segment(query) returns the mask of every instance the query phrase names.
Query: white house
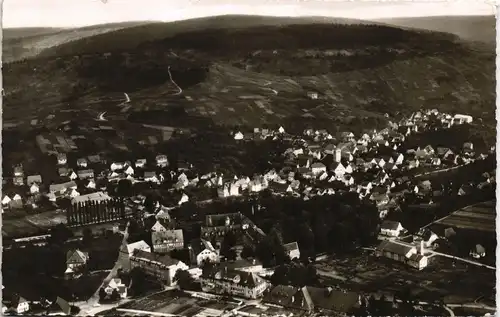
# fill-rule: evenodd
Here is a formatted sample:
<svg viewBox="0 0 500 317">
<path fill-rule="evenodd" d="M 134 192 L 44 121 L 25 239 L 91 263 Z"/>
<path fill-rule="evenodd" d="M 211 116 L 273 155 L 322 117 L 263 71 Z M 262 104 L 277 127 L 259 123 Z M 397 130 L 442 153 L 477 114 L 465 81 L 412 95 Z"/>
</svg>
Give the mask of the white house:
<svg viewBox="0 0 500 317">
<path fill-rule="evenodd" d="M 81 170 L 77 171 L 78 178 L 82 180 L 94 178 L 94 170 L 92 169 L 84 169 L 86 170 Z"/>
<path fill-rule="evenodd" d="M 307 96 L 311 99 L 318 99 L 318 94 L 317 92 L 309 91 L 308 93 L 307 91 Z"/>
<path fill-rule="evenodd" d="M 391 237 L 395 237 L 399 236 L 399 235 L 404 228 L 402 226 L 400 222 L 398 222 L 386 220 L 381 225 L 381 234 L 387 236 Z"/>
<path fill-rule="evenodd" d="M 278 130 L 279 133 L 281 134 L 285 133 L 285 130 L 281 125 Z"/>
<path fill-rule="evenodd" d="M 73 170 L 69 176 L 70 180 L 74 180 L 78 178 L 78 176 Z"/>
<path fill-rule="evenodd" d="M 115 290 L 117 291 L 121 299 L 123 299 L 127 297 L 127 286 L 118 278 L 114 278 L 105 286 L 104 291 L 105 291 L 107 295 L 111 295 Z"/>
<path fill-rule="evenodd" d="M 403 163 L 404 159 L 404 155 L 400 153 L 396 156 L 396 157 L 394 161 L 394 164 L 397 165 L 401 165 Z"/>
<path fill-rule="evenodd" d="M 153 226 L 151 227 L 151 231 L 154 232 L 165 232 L 168 230 L 168 226 L 166 222 L 162 220 L 157 220 Z"/>
<path fill-rule="evenodd" d="M 11 198 L 7 195 L 5 195 L 2 200 L 2 205 L 7 205 L 11 202 Z"/>
<path fill-rule="evenodd" d="M 229 187 L 229 195 L 232 196 L 238 196 L 240 195 L 239 190 L 239 186 L 235 183 L 231 183 Z"/>
<path fill-rule="evenodd" d="M 59 153 L 57 156 L 57 160 L 59 165 L 63 165 L 67 163 L 67 157 L 65 153 Z"/>
<path fill-rule="evenodd" d="M 155 172 L 145 172 L 144 175 L 144 181 L 149 182 L 159 183 L 159 179 L 157 177 Z"/>
<path fill-rule="evenodd" d="M 37 183 L 32 183 L 30 187 L 30 193 L 33 194 L 39 193 L 39 185 L 38 187 Z"/>
<path fill-rule="evenodd" d="M 166 155 L 157 155 L 156 158 L 156 162 L 158 166 L 163 167 L 168 165 L 169 164 L 168 159 Z"/>
<path fill-rule="evenodd" d="M 244 137 L 244 135 L 239 131 L 234 134 L 234 139 L 237 140 L 242 140 Z"/>
<path fill-rule="evenodd" d="M 420 163 L 419 160 L 412 160 L 410 161 L 409 162 L 408 168 L 410 169 L 417 168 L 418 168 Z"/>
<path fill-rule="evenodd" d="M 456 114 L 453 118 L 453 123 L 461 124 L 466 123 L 470 123 L 473 121 L 473 117 L 468 115 Z"/>
<path fill-rule="evenodd" d="M 334 165 L 333 170 L 336 176 L 341 177 L 346 173 L 346 170 L 342 163 L 337 163 L 339 164 Z"/>
<path fill-rule="evenodd" d="M 22 297 L 18 297 L 15 299 L 11 301 L 10 306 L 17 314 L 23 314 L 29 311 L 30 307 L 29 302 L 25 299 Z"/>
<path fill-rule="evenodd" d="M 141 240 L 127 245 L 127 251 L 130 257 L 131 256 L 135 250 L 139 250 L 147 252 L 151 252 L 151 247 L 143 240 Z"/>
<path fill-rule="evenodd" d="M 69 196 L 72 198 L 74 198 L 80 196 L 80 194 L 76 189 L 72 189 L 72 191 L 71 191 Z"/>
<path fill-rule="evenodd" d="M 84 158 L 79 158 L 81 159 L 77 159 L 77 166 L 80 167 L 87 167 L 88 163 L 86 159 Z"/>
<path fill-rule="evenodd" d="M 145 159 L 138 159 L 135 163 L 136 168 L 143 168 L 146 164 L 147 160 Z"/>
<path fill-rule="evenodd" d="M 417 251 L 417 247 L 410 245 L 406 245 L 398 243 L 391 241 L 382 241 L 376 250 L 376 256 L 383 256 L 406 264 L 419 270 L 421 270 L 428 266 L 428 257 L 424 253 L 423 241 L 420 247 L 420 251 Z"/>
<path fill-rule="evenodd" d="M 183 193 L 181 198 L 180 199 L 178 203 L 178 205 L 182 205 L 182 204 L 187 202 L 189 201 L 189 197 L 184 193 Z"/>
<path fill-rule="evenodd" d="M 124 168 L 124 163 L 122 162 L 113 162 L 110 166 L 111 171 L 115 171 L 120 170 Z"/>
<path fill-rule="evenodd" d="M 94 189 L 96 188 L 96 184 L 94 180 L 93 179 L 89 179 L 91 180 L 88 180 L 86 185 L 85 187 L 89 189 Z"/>
<path fill-rule="evenodd" d="M 311 167 L 313 174 L 318 175 L 322 174 L 322 173 L 326 172 L 326 167 L 323 163 L 319 162 L 318 162 L 311 164 Z"/>
<path fill-rule="evenodd" d="M 204 261 L 210 261 L 211 263 L 215 263 L 219 262 L 219 252 L 213 247 L 212 243 L 206 240 L 202 239 L 194 239 L 188 247 L 190 254 L 191 262 L 197 266 L 201 266 Z"/>
<path fill-rule="evenodd" d="M 130 166 L 129 165 L 125 171 L 125 174 L 129 175 L 133 175 L 134 173 L 134 169 Z"/>
</svg>

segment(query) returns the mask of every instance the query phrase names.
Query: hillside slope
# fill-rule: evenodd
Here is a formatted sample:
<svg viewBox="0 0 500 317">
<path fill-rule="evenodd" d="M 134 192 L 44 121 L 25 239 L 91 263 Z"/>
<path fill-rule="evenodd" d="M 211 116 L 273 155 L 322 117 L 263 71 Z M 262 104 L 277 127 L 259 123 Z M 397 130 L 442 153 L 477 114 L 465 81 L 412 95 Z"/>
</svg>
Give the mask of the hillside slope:
<svg viewBox="0 0 500 317">
<path fill-rule="evenodd" d="M 191 19 L 167 23 L 159 22 L 151 22 L 119 29 L 111 32 L 102 32 L 102 34 L 94 36 L 84 36 L 77 38 L 73 41 L 59 45 L 55 45 L 50 49 L 44 51 L 41 55 L 43 57 L 99 53 L 122 50 L 127 49 L 133 49 L 146 42 L 151 42 L 187 32 L 202 30 L 225 29 L 243 29 L 266 26 L 276 26 L 318 23 L 362 24 L 367 22 L 359 20 L 336 18 L 314 17 L 295 18 L 291 17 L 276 17 L 237 15 L 225 15 Z"/>
<path fill-rule="evenodd" d="M 467 41 L 477 41 L 489 44 L 495 44 L 496 40 L 496 21 L 495 16 L 452 16 L 430 17 L 398 18 L 376 20 L 374 21 L 400 27 L 420 29 L 454 34 Z"/>
<path fill-rule="evenodd" d="M 452 112 L 465 112 L 494 122 L 495 96 L 494 51 L 482 51 L 457 41 L 456 37 L 448 34 L 412 31 L 376 25 L 309 24 L 299 25 L 264 26 L 238 29 L 212 29 L 179 33 L 168 38 L 140 44 L 136 48 L 118 49 L 107 54 L 100 53 L 78 56 L 64 55 L 58 58 L 49 57 L 4 65 L 6 95 L 3 116 L 4 120 L 18 120 L 68 109 L 79 111 L 111 111 L 110 104 L 104 100 L 128 93 L 134 102 L 131 111 L 146 111 L 176 105 L 184 108 L 191 115 L 205 116 L 218 123 L 229 124 L 256 125 L 280 122 L 290 124 L 310 120 L 326 125 L 376 123 L 384 115 L 430 107 Z M 321 97 L 317 100 L 307 99 L 307 91 L 318 91 Z M 176 83 L 183 89 L 179 93 L 168 75 L 169 66 Z M 161 27 L 153 24 L 153 32 Z M 143 32 L 150 26 L 142 26 Z"/>
<path fill-rule="evenodd" d="M 42 51 L 70 42 L 118 30 L 146 23 L 144 22 L 129 22 L 125 23 L 120 23 L 100 25 L 72 29 L 58 28 L 15 28 L 3 30 L 3 41 L 2 45 L 3 61 L 5 63 L 38 56 Z"/>
</svg>

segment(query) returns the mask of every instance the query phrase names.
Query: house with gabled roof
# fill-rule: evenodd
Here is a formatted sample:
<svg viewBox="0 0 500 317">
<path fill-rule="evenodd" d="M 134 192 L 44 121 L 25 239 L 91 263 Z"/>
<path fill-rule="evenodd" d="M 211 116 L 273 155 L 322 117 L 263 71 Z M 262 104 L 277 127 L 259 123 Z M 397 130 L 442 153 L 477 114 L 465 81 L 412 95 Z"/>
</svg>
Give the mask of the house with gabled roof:
<svg viewBox="0 0 500 317">
<path fill-rule="evenodd" d="M 32 183 L 30 187 L 30 194 L 34 195 L 35 194 L 39 193 L 40 189 L 39 190 L 39 185 L 36 183 Z"/>
<path fill-rule="evenodd" d="M 28 178 L 27 179 L 26 183 L 29 187 L 30 186 L 35 183 L 39 185 L 42 184 L 42 179 L 41 175 L 30 175 L 26 177 Z"/>
<path fill-rule="evenodd" d="M 58 184 L 51 184 L 49 187 L 49 191 L 52 193 L 62 194 L 66 192 L 68 190 L 76 189 L 77 188 L 77 184 L 73 181 L 71 181 L 67 182 Z"/>
<path fill-rule="evenodd" d="M 430 145 L 427 145 L 424 149 L 424 151 L 426 151 L 428 155 L 433 155 L 435 152 L 434 148 Z"/>
<path fill-rule="evenodd" d="M 135 163 L 135 167 L 138 168 L 144 168 L 147 162 L 147 160 L 145 159 L 137 159 Z"/>
<path fill-rule="evenodd" d="M 194 239 L 188 246 L 190 256 L 191 264 L 195 264 L 199 267 L 203 265 L 204 261 L 209 261 L 212 263 L 219 263 L 219 251 L 214 247 L 210 241 L 203 239 Z"/>
<path fill-rule="evenodd" d="M 239 130 L 238 132 L 235 133 L 233 137 L 235 141 L 236 140 L 243 140 L 244 138 L 243 132 L 242 134 Z"/>
<path fill-rule="evenodd" d="M 428 266 L 428 258 L 425 253 L 424 248 L 424 243 L 425 242 L 421 241 L 420 246 L 420 250 L 417 250 L 416 246 L 404 244 L 400 242 L 385 240 L 380 243 L 376 250 L 376 256 L 383 256 L 406 264 L 419 270 L 421 270 Z"/>
<path fill-rule="evenodd" d="M 69 250 L 66 254 L 66 263 L 67 269 L 69 269 L 73 271 L 83 268 L 88 263 L 89 259 L 89 254 L 78 249 L 74 249 L 76 250 Z"/>
<path fill-rule="evenodd" d="M 107 296 L 111 296 L 115 290 L 119 295 L 122 300 L 123 299 L 127 297 L 127 287 L 122 281 L 120 278 L 112 278 L 107 284 L 104 288 L 104 290 Z"/>
<path fill-rule="evenodd" d="M 58 169 L 58 173 L 60 177 L 65 177 L 69 175 L 71 171 L 71 170 L 66 167 L 61 167 L 59 168 Z"/>
<path fill-rule="evenodd" d="M 219 267 L 215 267 L 204 271 L 200 278 L 201 282 L 202 290 L 206 292 L 218 294 L 223 294 L 227 293 L 234 296 L 256 299 L 262 296 L 269 284 L 255 273 Z"/>
<path fill-rule="evenodd" d="M 170 221 L 170 216 L 166 217 L 162 217 L 158 218 L 157 216 L 157 220 L 155 223 L 151 228 L 151 231 L 154 232 L 164 232 L 170 229 L 172 225 L 172 224 Z"/>
<path fill-rule="evenodd" d="M 466 152 L 472 152 L 474 150 L 473 143 L 471 142 L 465 142 L 463 145 L 463 151 Z"/>
<path fill-rule="evenodd" d="M 78 178 L 82 180 L 90 179 L 94 178 L 94 170 L 92 169 L 84 169 L 86 170 L 81 170 L 77 171 Z"/>
<path fill-rule="evenodd" d="M 182 194 L 178 202 L 178 204 L 179 206 L 189 201 L 189 197 L 186 193 L 182 193 Z"/>
<path fill-rule="evenodd" d="M 9 196 L 9 194 L 8 196 L 7 194 L 3 196 L 2 201 L 2 205 L 5 206 L 9 204 L 12 200 Z"/>
<path fill-rule="evenodd" d="M 74 171 L 71 171 L 69 174 L 69 178 L 70 180 L 74 180 L 78 178 L 77 172 L 76 174 Z"/>
<path fill-rule="evenodd" d="M 318 175 L 324 172 L 326 172 L 326 167 L 323 163 L 319 162 L 316 162 L 311 165 L 311 170 L 313 174 Z"/>
<path fill-rule="evenodd" d="M 124 167 L 125 169 L 125 163 L 123 162 L 113 162 L 110 166 L 111 171 L 115 171 L 122 170 Z"/>
<path fill-rule="evenodd" d="M 411 169 L 418 168 L 420 164 L 420 162 L 417 158 L 416 160 L 410 160 L 408 163 L 408 169 Z"/>
<path fill-rule="evenodd" d="M 293 242 L 282 245 L 284 248 L 286 253 L 291 260 L 300 258 L 300 252 L 299 247 L 297 242 Z"/>
<path fill-rule="evenodd" d="M 88 163 L 86 158 L 80 158 L 78 159 L 77 160 L 77 166 L 80 167 L 85 167 L 83 168 L 87 167 Z"/>
<path fill-rule="evenodd" d="M 165 253 L 169 252 L 173 250 L 184 249 L 184 238 L 182 229 L 175 229 L 171 230 L 167 229 L 167 230 L 152 231 L 152 238 L 153 248 L 154 252 L 159 253 Z"/>
<path fill-rule="evenodd" d="M 63 165 L 67 163 L 67 157 L 65 153 L 61 153 L 57 154 L 57 161 L 59 165 Z"/>
<path fill-rule="evenodd" d="M 19 296 L 18 294 L 14 294 L 11 298 L 7 299 L 2 299 L 3 304 L 7 305 L 6 306 L 5 313 L 9 315 L 10 315 L 10 311 L 11 312 L 17 315 L 18 314 L 23 314 L 29 311 L 30 309 L 30 305 L 28 301 L 23 297 Z"/>
<path fill-rule="evenodd" d="M 141 240 L 136 242 L 128 244 L 126 247 L 129 256 L 133 256 L 132 255 L 135 250 L 139 250 L 145 252 L 151 252 L 151 247 L 143 240 Z"/>
<path fill-rule="evenodd" d="M 130 257 L 131 268 L 141 268 L 149 276 L 158 279 L 168 286 L 175 285 L 176 283 L 174 278 L 178 270 L 187 270 L 190 268 L 181 261 L 172 258 L 168 255 L 161 255 L 137 249 L 135 249 Z"/>
<path fill-rule="evenodd" d="M 353 292 L 342 290 L 337 290 L 330 287 L 325 288 L 313 287 L 309 286 L 297 287 L 286 285 L 277 285 L 270 290 L 263 298 L 264 305 L 282 307 L 299 311 L 306 312 L 306 315 L 315 312 L 322 316 L 351 315 L 356 315 L 361 304 L 361 298 L 359 294 Z M 301 312 L 297 315 L 303 315 Z"/>
<path fill-rule="evenodd" d="M 400 222 L 385 220 L 381 225 L 381 234 L 386 236 L 393 237 L 398 237 L 403 229 L 404 229 L 401 224 Z"/>
<path fill-rule="evenodd" d="M 167 156 L 163 154 L 159 154 L 161 155 L 157 155 L 155 159 L 156 161 L 157 166 L 164 167 L 170 164 L 169 163 Z"/>
<path fill-rule="evenodd" d="M 339 162 L 332 165 L 331 171 L 337 176 L 343 176 L 346 172 L 346 170 L 343 164 Z"/>
<path fill-rule="evenodd" d="M 145 172 L 144 173 L 144 181 L 149 182 L 158 183 L 160 182 L 156 174 L 156 172 L 152 171 L 147 171 Z"/>
</svg>

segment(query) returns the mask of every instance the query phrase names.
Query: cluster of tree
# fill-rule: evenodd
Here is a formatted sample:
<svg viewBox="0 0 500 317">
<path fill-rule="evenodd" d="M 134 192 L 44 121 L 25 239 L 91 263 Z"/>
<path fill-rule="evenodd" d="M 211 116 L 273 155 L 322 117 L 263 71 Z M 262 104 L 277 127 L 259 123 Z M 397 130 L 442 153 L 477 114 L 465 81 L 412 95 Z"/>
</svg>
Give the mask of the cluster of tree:
<svg viewBox="0 0 500 317">
<path fill-rule="evenodd" d="M 200 285 L 195 280 L 190 273 L 186 270 L 177 270 L 177 271 L 174 277 L 174 281 L 178 284 L 179 288 L 183 290 L 192 290 L 192 291 L 200 289 Z"/>
<path fill-rule="evenodd" d="M 66 211 L 67 217 L 67 222 L 69 226 L 78 225 L 82 225 L 90 223 L 94 223 L 105 222 L 113 220 L 123 219 L 127 216 L 125 212 L 125 205 L 118 199 L 112 199 L 104 202 L 88 201 L 90 202 L 70 204 Z"/>
<path fill-rule="evenodd" d="M 129 290 L 130 288 L 131 295 L 136 297 L 141 295 L 147 292 L 148 290 L 148 285 L 147 276 L 143 269 L 142 269 L 138 267 L 134 267 L 130 272 L 129 277 L 131 282 L 130 283 Z"/>
<path fill-rule="evenodd" d="M 463 124 L 461 125 L 454 125 L 449 128 L 440 128 L 436 130 L 428 130 L 418 133 L 410 135 L 402 145 L 402 149 L 413 149 L 419 147 L 417 146 L 423 147 L 430 144 L 435 149 L 438 147 L 448 147 L 458 154 L 462 152 L 464 142 L 472 142 L 476 151 L 484 153 L 488 151 L 490 146 L 494 144 L 494 129 L 479 126 L 470 124 Z M 487 130 L 490 134 L 485 134 Z"/>
<path fill-rule="evenodd" d="M 278 226 L 274 226 L 269 233 L 265 238 L 258 242 L 254 250 L 242 250 L 247 252 L 246 257 L 255 257 L 259 259 L 265 267 L 270 267 L 286 263 L 289 263 L 290 258 L 287 255 L 283 245 L 283 239 L 282 235 L 281 230 Z"/>
<path fill-rule="evenodd" d="M 287 264 L 283 264 L 276 267 L 274 273 L 271 277 L 271 283 L 274 285 L 290 285 L 298 287 L 302 287 L 308 285 L 316 285 L 318 282 L 318 278 L 317 271 L 314 265 L 310 264 L 306 265 L 297 261 L 293 261 Z"/>
<path fill-rule="evenodd" d="M 220 255 L 224 256 L 228 261 L 236 260 L 237 255 L 235 249 L 235 248 L 237 244 L 237 239 L 236 235 L 232 231 L 228 231 L 224 236 L 221 244 Z"/>
<path fill-rule="evenodd" d="M 75 235 L 73 233 L 65 224 L 61 223 L 50 229 L 49 233 L 50 235 L 47 241 L 50 245 L 60 246 L 64 244 L 67 241 Z"/>
<path fill-rule="evenodd" d="M 162 41 L 165 46 L 181 49 L 199 49 L 203 51 L 232 54 L 260 50 L 281 50 L 312 49 L 319 48 L 323 49 L 334 48 L 344 49 L 370 46 L 387 47 L 400 43 L 413 44 L 413 48 L 422 50 L 424 44 L 426 49 L 438 50 L 434 46 L 440 44 L 441 50 L 446 44 L 449 49 L 455 46 L 450 37 L 437 34 L 427 34 L 390 27 L 377 25 L 356 24 L 319 24 L 297 25 L 295 24 L 277 27 L 272 26 L 243 28 L 235 30 L 213 30 L 195 31 L 178 34 Z"/>
<path fill-rule="evenodd" d="M 325 252 L 347 252 L 360 246 L 369 245 L 375 242 L 379 231 L 380 220 L 378 210 L 373 203 L 360 200 L 356 193 L 343 193 L 343 194 L 319 196 L 306 201 L 296 197 L 277 198 L 269 195 L 261 197 L 261 204 L 263 208 L 253 214 L 247 213 L 255 224 L 266 232 L 274 231 L 279 233 L 276 245 L 283 241 L 298 241 L 302 258 L 315 257 L 316 253 Z"/>
</svg>

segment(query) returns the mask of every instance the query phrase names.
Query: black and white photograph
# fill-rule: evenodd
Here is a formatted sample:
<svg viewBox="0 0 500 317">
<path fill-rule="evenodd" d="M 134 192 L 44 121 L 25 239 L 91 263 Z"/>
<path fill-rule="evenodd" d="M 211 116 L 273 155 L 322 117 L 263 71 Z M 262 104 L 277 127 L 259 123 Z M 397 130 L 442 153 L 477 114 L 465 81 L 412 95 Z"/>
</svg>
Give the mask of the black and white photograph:
<svg viewBox="0 0 500 317">
<path fill-rule="evenodd" d="M 2 0 L 2 76 L 1 295 L 2 316 L 320 317 L 327 316 L 496 316 L 496 126 L 496 6 L 492 0 L 407 1 L 260 0 Z"/>
</svg>

